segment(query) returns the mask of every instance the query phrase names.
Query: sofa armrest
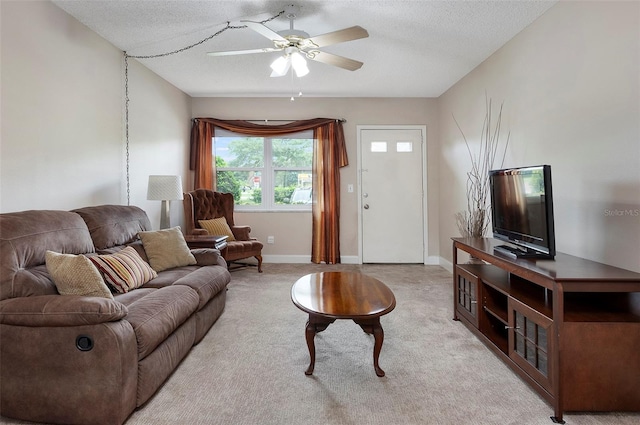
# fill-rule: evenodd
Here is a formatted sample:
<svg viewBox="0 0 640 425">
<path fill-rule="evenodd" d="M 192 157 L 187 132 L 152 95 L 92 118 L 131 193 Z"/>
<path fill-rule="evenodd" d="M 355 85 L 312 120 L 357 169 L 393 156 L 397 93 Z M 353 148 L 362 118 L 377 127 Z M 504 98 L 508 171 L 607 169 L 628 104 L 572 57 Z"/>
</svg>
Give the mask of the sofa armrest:
<svg viewBox="0 0 640 425">
<path fill-rule="evenodd" d="M 236 240 L 242 241 L 246 241 L 251 239 L 249 235 L 251 230 L 251 227 L 247 225 L 243 225 L 241 226 L 234 226 L 231 228 L 232 232 L 233 233 Z"/>
<path fill-rule="evenodd" d="M 191 235 L 209 235 L 208 231 L 206 229 L 198 228 L 194 228 L 191 233 Z"/>
<path fill-rule="evenodd" d="M 208 248 L 195 248 L 190 250 L 196 259 L 196 264 L 199 266 L 207 266 L 218 265 L 222 266 L 226 268 L 227 266 L 226 262 L 221 255 L 220 251 L 218 249 Z"/>
<path fill-rule="evenodd" d="M 0 302 L 0 323 L 9 325 L 37 327 L 56 327 L 88 325 L 117 321 L 128 315 L 127 307 L 120 302 L 106 298 L 64 295 L 41 295 L 43 296 L 23 297 L 7 299 Z"/>
</svg>

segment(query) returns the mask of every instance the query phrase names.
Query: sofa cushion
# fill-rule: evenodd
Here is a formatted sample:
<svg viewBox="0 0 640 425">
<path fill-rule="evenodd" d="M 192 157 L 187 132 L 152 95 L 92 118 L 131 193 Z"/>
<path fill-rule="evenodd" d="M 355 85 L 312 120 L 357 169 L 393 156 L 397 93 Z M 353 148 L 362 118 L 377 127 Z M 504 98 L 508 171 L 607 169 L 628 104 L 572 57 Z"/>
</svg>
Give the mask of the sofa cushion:
<svg viewBox="0 0 640 425">
<path fill-rule="evenodd" d="M 147 215 L 144 210 L 134 206 L 114 205 L 102 205 L 82 208 L 73 211 L 82 217 L 88 228 L 96 250 L 102 250 L 116 246 L 127 244 L 137 240 L 137 234 L 141 231 L 151 230 L 151 225 Z"/>
<path fill-rule="evenodd" d="M 124 294 L 118 293 L 114 293 L 114 300 L 119 302 L 126 306 L 128 306 L 132 304 L 150 293 L 154 292 L 157 288 L 148 288 L 142 287 L 144 288 L 139 288 L 134 291 L 130 291 Z"/>
<path fill-rule="evenodd" d="M 139 236 L 142 242 L 151 267 L 157 272 L 172 268 L 193 265 L 197 263 L 186 242 L 179 226 L 168 229 L 156 231 L 150 231 L 140 232 Z"/>
<path fill-rule="evenodd" d="M 112 288 L 115 292 L 124 293 L 137 288 L 154 278 L 157 277 L 157 273 L 143 260 L 134 248 L 129 246 L 116 253 L 112 254 L 97 255 L 88 257 L 101 273 L 107 285 Z"/>
<path fill-rule="evenodd" d="M 184 277 L 175 281 L 174 285 L 184 285 L 193 289 L 197 292 L 199 299 L 199 304 L 198 309 L 202 308 L 220 292 L 226 290 L 227 285 L 230 280 L 230 276 L 227 269 L 220 267 L 203 267 L 196 270 Z"/>
<path fill-rule="evenodd" d="M 195 291 L 185 285 L 174 285 L 151 291 L 145 296 L 135 301 L 127 306 L 129 313 L 125 318 L 132 326 L 137 338 L 139 359 L 143 359 L 169 336 L 197 310 L 199 303 L 199 297 Z"/>
<path fill-rule="evenodd" d="M 45 265 L 45 256 L 47 250 L 68 254 L 81 254 L 95 251 L 89 232 L 85 223 L 79 215 L 67 211 L 45 210 L 26 211 L 0 214 L 0 299 L 15 297 L 57 294 L 55 285 L 48 275 Z"/>
<path fill-rule="evenodd" d="M 228 236 L 228 241 L 234 241 L 235 239 L 234 235 L 231 230 L 225 218 L 223 217 L 216 218 L 207 220 L 199 220 L 198 222 L 200 226 L 208 232 L 208 234 L 213 235 Z"/>
<path fill-rule="evenodd" d="M 93 265 L 91 261 L 84 255 L 62 254 L 51 251 L 47 251 L 45 256 L 47 269 L 49 271 L 58 291 L 62 295 L 77 295 L 109 298 L 114 298 L 99 272 Z"/>
<path fill-rule="evenodd" d="M 176 281 L 188 275 L 194 271 L 198 269 L 198 267 L 194 265 L 195 266 L 188 266 L 170 269 L 159 272 L 157 277 L 144 285 L 143 288 L 160 288 L 173 285 Z"/>
</svg>

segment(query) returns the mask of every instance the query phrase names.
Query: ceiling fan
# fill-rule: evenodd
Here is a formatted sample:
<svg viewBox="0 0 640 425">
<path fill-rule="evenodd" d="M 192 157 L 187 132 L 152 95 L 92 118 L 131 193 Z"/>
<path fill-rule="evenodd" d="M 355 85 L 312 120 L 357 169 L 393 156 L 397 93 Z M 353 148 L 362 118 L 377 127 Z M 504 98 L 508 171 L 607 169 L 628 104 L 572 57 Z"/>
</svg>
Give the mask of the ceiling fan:
<svg viewBox="0 0 640 425">
<path fill-rule="evenodd" d="M 363 63 L 352 59 L 318 50 L 323 47 L 344 42 L 368 37 L 368 32 L 360 26 L 355 26 L 324 34 L 311 37 L 306 32 L 294 29 L 295 11 L 295 6 L 291 5 L 286 9 L 290 24 L 290 29 L 276 32 L 259 22 L 244 20 L 240 21 L 249 28 L 272 41 L 275 47 L 245 50 L 209 52 L 208 55 L 213 56 L 239 55 L 246 54 L 276 52 L 283 51 L 284 55 L 278 58 L 271 64 L 272 72 L 271 77 L 285 76 L 292 66 L 298 77 L 306 75 L 309 71 L 307 67 L 305 58 L 352 71 L 362 68 Z"/>
</svg>

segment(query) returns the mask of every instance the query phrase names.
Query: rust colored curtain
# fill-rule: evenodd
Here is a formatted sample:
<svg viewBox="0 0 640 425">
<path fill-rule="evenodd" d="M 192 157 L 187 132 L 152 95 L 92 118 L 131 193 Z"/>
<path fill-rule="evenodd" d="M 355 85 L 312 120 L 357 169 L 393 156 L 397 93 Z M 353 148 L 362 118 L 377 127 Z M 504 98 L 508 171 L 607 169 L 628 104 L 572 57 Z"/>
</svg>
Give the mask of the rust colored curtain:
<svg viewBox="0 0 640 425">
<path fill-rule="evenodd" d="M 332 264 L 340 263 L 339 233 L 340 193 L 339 169 L 348 165 L 348 161 L 342 125 L 341 121 L 335 119 L 323 118 L 296 121 L 280 125 L 264 125 L 241 120 L 223 120 L 212 118 L 197 118 L 193 120 L 191 143 L 191 169 L 195 171 L 194 188 L 213 188 L 215 175 L 212 142 L 215 127 L 238 133 L 256 136 L 274 136 L 314 129 L 313 176 L 313 191 L 315 198 L 312 208 L 312 262 Z"/>
<path fill-rule="evenodd" d="M 319 263 L 323 261 L 329 264 L 340 263 L 339 238 L 340 231 L 339 227 L 340 199 L 340 176 L 339 169 L 348 164 L 342 126 L 340 122 L 333 121 L 314 129 L 313 180 L 313 189 L 316 199 L 312 207 L 313 224 L 312 233 L 312 262 Z"/>
<path fill-rule="evenodd" d="M 205 122 L 194 120 L 192 126 L 190 146 L 190 169 L 194 171 L 194 189 L 208 189 L 213 190 L 216 186 L 216 176 L 213 164 L 215 163 L 213 153 L 213 146 L 214 126 Z"/>
</svg>

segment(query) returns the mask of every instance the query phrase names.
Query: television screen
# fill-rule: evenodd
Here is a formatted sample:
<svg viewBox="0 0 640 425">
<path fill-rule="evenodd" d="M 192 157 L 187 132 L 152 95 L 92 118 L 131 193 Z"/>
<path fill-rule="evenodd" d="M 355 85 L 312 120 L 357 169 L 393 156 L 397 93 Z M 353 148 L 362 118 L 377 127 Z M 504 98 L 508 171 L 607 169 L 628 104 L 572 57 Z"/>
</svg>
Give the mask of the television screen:
<svg viewBox="0 0 640 425">
<path fill-rule="evenodd" d="M 550 166 L 546 165 L 490 171 L 490 179 L 492 218 L 492 229 L 495 238 L 507 241 L 517 246 L 517 248 L 506 246 L 500 248 L 517 257 L 526 257 L 553 258 L 555 254 L 555 242 L 553 216 L 553 207 Z"/>
</svg>

